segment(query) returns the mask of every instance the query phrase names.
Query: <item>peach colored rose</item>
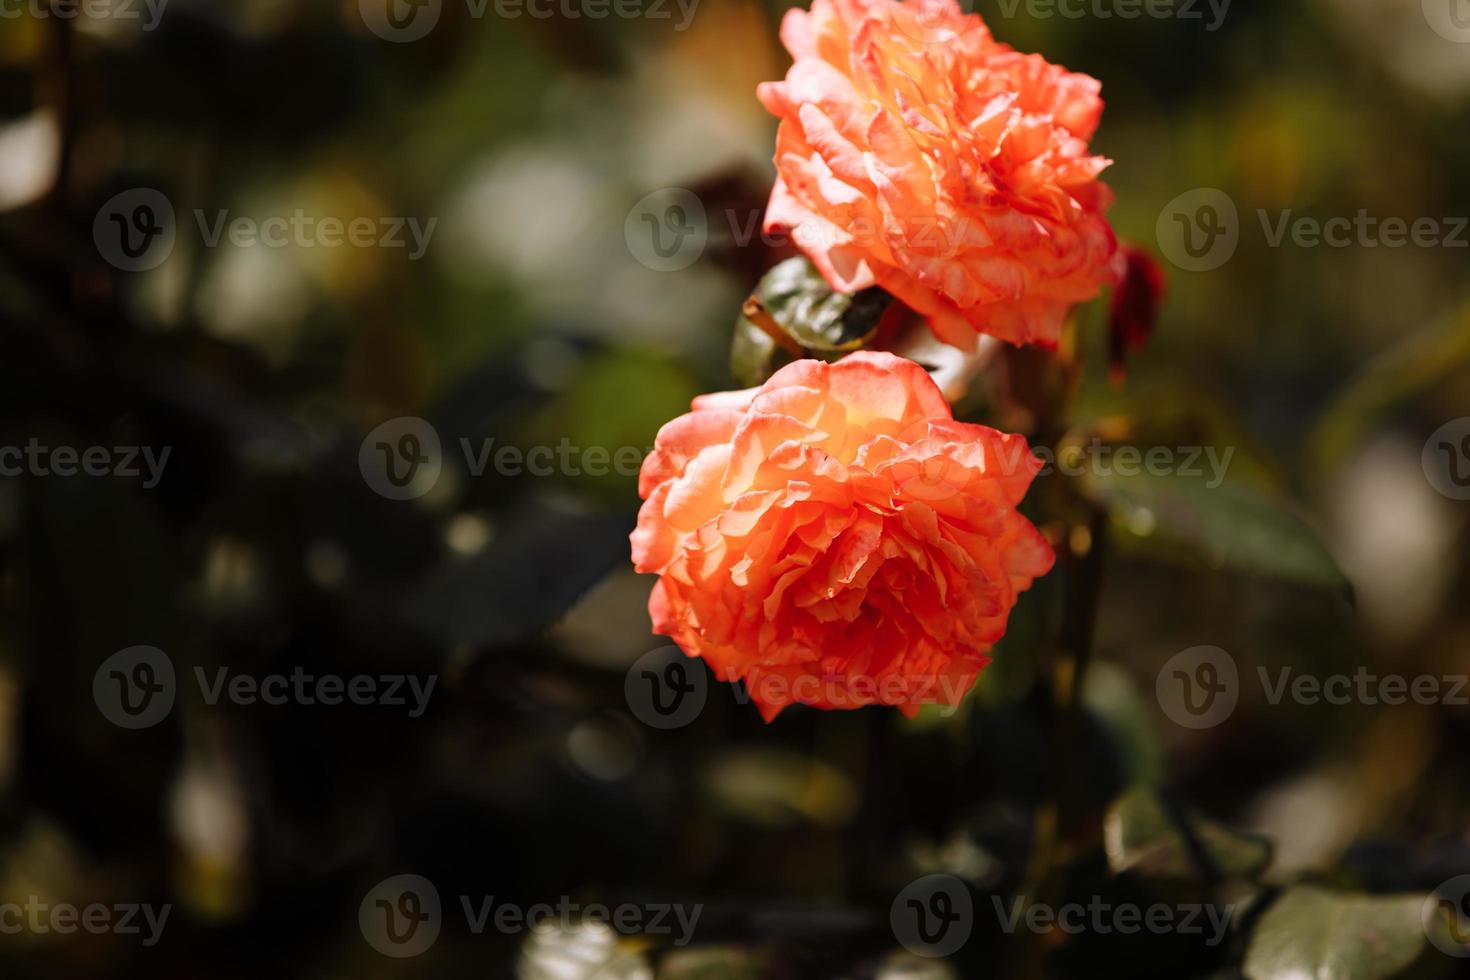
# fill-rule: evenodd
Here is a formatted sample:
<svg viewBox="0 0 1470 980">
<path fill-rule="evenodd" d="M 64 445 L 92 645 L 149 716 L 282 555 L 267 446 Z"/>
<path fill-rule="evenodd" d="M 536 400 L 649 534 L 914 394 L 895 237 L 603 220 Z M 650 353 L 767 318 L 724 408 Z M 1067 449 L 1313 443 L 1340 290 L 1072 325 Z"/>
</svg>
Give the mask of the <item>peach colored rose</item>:
<svg viewBox="0 0 1470 980">
<path fill-rule="evenodd" d="M 880 285 L 928 319 L 939 338 L 965 350 L 974 349 L 978 332 L 1013 342 L 1056 345 L 1066 312 L 1118 278 L 1115 237 L 1104 215 L 1113 200 L 1110 189 L 1096 178 L 1110 163 L 1087 148 L 1103 111 L 1099 82 L 995 41 L 979 15 L 964 14 L 953 0 L 813 0 L 810 11 L 788 10 L 780 34 L 795 61 L 783 82 L 763 83 L 757 95 L 780 121 L 775 160 L 778 172 L 765 219 L 768 232 L 785 231 L 842 293 Z"/>
<path fill-rule="evenodd" d="M 949 407 L 923 368 L 888 353 L 860 352 L 833 364 L 807 359 L 786 366 L 758 389 L 701 396 L 690 413 L 665 424 L 641 472 L 640 494 L 645 500 L 631 542 L 636 570 L 660 576 L 649 601 L 655 630 L 673 638 L 687 654 L 704 658 L 721 681 L 741 680 L 768 721 L 792 702 L 836 709 L 888 703 L 911 715 L 924 703 L 956 704 L 969 689 L 1005 628 L 1018 595 L 1053 565 L 1052 548 L 1016 507 L 1041 464 L 1021 437 L 954 421 Z"/>
</svg>

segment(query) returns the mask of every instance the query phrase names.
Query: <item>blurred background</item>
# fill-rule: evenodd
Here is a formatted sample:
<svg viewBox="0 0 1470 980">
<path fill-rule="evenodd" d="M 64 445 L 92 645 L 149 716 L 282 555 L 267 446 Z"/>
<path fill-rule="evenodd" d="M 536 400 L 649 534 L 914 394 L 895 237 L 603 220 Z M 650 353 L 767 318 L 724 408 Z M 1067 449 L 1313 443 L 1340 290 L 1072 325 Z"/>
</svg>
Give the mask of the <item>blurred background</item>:
<svg viewBox="0 0 1470 980">
<path fill-rule="evenodd" d="M 1175 5 L 1167 16 L 1121 17 L 1127 0 L 1070 5 L 975 0 L 997 38 L 1101 79 L 1107 108 L 1095 149 L 1111 158 L 1117 232 L 1161 258 L 1168 288 L 1154 341 L 1129 360 L 1126 386 L 1107 382 L 1105 303 L 1079 311 L 1075 426 L 1125 424 L 1130 445 L 1232 450 L 1226 484 L 1098 479 L 1098 493 L 1116 506 L 1082 705 L 1063 722 L 1048 679 L 1066 576 L 1050 576 L 1024 597 L 995 663 L 959 713 L 789 711 L 772 725 L 703 672 L 702 706 L 665 729 L 636 704 L 640 658 L 659 652 L 626 544 L 637 511 L 636 460 L 696 393 L 735 387 L 727 357 L 740 301 L 787 249 L 758 235 L 776 130 L 753 91 L 790 64 L 776 37 L 783 3 L 760 0 L 577 2 L 158 0 L 7 0 L 0 11 L 0 446 L 39 447 L 0 478 L 0 907 L 169 907 L 162 930 L 63 929 L 0 916 L 0 975 L 8 977 L 1138 977 L 1466 976 L 1419 928 L 1419 901 L 1470 869 L 1469 708 L 1449 690 L 1470 670 L 1469 467 L 1470 441 L 1470 13 L 1459 0 L 1341 0 Z M 1231 935 L 1006 929 L 996 909 L 1020 894 L 1051 903 L 1231 903 Z M 531 933 L 474 924 L 487 897 L 499 902 L 701 907 L 693 938 L 570 921 Z M 962 948 L 931 958 L 895 924 L 895 895 L 936 873 L 958 878 L 974 906 Z M 1283 667 L 1292 675 L 1445 678 L 1440 697 L 1402 705 L 1270 696 Z M 1233 709 L 1192 728 L 1167 694 L 1172 658 L 1217 647 L 1238 674 Z M 373 677 L 370 705 L 221 695 L 216 678 Z M 1389 246 L 1355 228 L 1340 248 L 1289 229 L 1357 215 L 1433 221 L 1437 241 Z M 971 417 L 1028 427 L 1012 397 L 1037 362 L 1011 355 L 973 392 Z M 410 957 L 380 935 L 375 899 L 440 931 Z M 1209 204 L 1235 231 L 1204 259 L 1177 235 Z M 432 882 L 441 908 L 401 903 L 400 874 Z M 692 197 L 677 223 L 691 235 L 663 248 L 657 225 Z M 58 447 L 106 450 L 72 476 Z M 415 712 L 409 678 L 434 685 Z"/>
</svg>

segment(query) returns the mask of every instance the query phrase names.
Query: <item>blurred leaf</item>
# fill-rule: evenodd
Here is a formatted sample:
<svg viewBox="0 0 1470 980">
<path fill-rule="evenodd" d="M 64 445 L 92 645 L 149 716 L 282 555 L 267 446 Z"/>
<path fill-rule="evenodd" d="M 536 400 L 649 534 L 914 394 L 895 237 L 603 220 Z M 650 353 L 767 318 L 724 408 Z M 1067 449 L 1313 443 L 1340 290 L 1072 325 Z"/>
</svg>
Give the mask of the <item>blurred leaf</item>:
<svg viewBox="0 0 1470 980">
<path fill-rule="evenodd" d="M 420 583 L 406 601 L 406 619 L 446 645 L 498 646 L 527 641 L 559 618 L 612 569 L 627 561 L 627 523 L 619 517 L 580 511 L 567 502 L 549 494 L 524 501 L 505 516 L 489 546 L 471 558 L 446 563 Z"/>
<path fill-rule="evenodd" d="M 1005 635 L 1000 638 L 991 654 L 993 660 L 980 674 L 972 695 L 961 702 L 961 714 L 980 707 L 990 708 L 1024 701 L 1034 686 L 1044 645 L 1048 641 L 1061 600 L 1062 585 L 1060 576 L 1045 576 L 1019 597 L 1009 619 Z"/>
<path fill-rule="evenodd" d="M 979 884 L 990 884 L 999 880 L 1005 871 L 1004 862 L 964 831 L 956 830 L 944 841 L 925 839 L 911 841 L 907 848 L 908 863 L 915 875 L 948 874 Z"/>
<path fill-rule="evenodd" d="M 1294 515 L 1285 501 L 1233 481 L 1211 486 L 1205 480 L 1176 476 L 1088 474 L 1083 479 L 1091 497 L 1111 507 L 1115 537 L 1120 549 L 1146 558 L 1188 564 L 1202 563 L 1211 570 L 1240 572 L 1341 592 L 1351 600 L 1352 586 L 1314 531 Z"/>
<path fill-rule="evenodd" d="M 647 352 L 613 349 L 599 352 L 578 369 L 555 400 L 538 413 L 522 437 L 527 445 L 536 444 L 557 447 L 568 444 L 581 450 L 572 463 L 575 469 L 563 469 L 560 476 L 574 480 L 576 489 L 623 505 L 634 498 L 639 464 L 652 447 L 661 425 L 687 411 L 699 389 L 687 372 L 669 360 Z M 592 475 L 593 450 L 601 452 L 600 475 Z M 637 459 L 626 459 L 629 450 L 637 451 Z"/>
<path fill-rule="evenodd" d="M 1165 753 L 1145 702 L 1128 672 L 1113 663 L 1098 661 L 1089 666 L 1084 683 L 1083 699 L 1088 710 L 1100 719 L 1118 746 L 1118 754 L 1130 782 L 1135 785 L 1156 784 L 1163 776 L 1166 764 Z"/>
<path fill-rule="evenodd" d="M 1195 378 L 1169 377 L 1132 378 L 1122 387 L 1100 381 L 1081 385 L 1070 425 L 1098 435 L 1121 424 L 1130 442 L 1140 445 L 1175 447 L 1194 446 L 1230 447 L 1229 478 L 1269 489 L 1284 486 L 1282 468 L 1244 422 L 1228 396 Z"/>
<path fill-rule="evenodd" d="M 516 971 L 519 980 L 653 980 L 654 975 L 643 954 L 622 941 L 610 927 L 602 923 L 582 923 L 569 928 L 559 926 L 533 930 L 523 947 Z"/>
<path fill-rule="evenodd" d="M 783 826 L 804 820 L 821 825 L 836 826 L 846 822 L 858 805 L 858 794 L 848 777 L 838 769 L 818 759 L 788 751 L 771 749 L 729 751 L 707 768 L 704 774 L 705 789 L 725 811 L 764 826 Z"/>
<path fill-rule="evenodd" d="M 1428 328 L 1418 331 L 1380 355 L 1343 390 L 1322 414 L 1308 442 L 1315 471 L 1322 472 L 1338 463 L 1353 448 L 1381 414 L 1402 400 L 1435 384 L 1470 363 L 1470 303 L 1466 303 Z"/>
<path fill-rule="evenodd" d="M 676 950 L 664 959 L 658 975 L 660 980 L 756 980 L 763 975 L 760 962 L 755 955 L 736 947 L 711 947 L 707 948 Z"/>
<path fill-rule="evenodd" d="M 1237 878 L 1256 878 L 1270 863 L 1273 851 L 1270 842 L 1259 836 L 1236 831 L 1214 821 L 1187 815 L 1188 827 L 1182 828 L 1154 790 L 1140 789 L 1126 795 L 1110 806 L 1105 818 L 1104 836 L 1109 865 L 1114 873 L 1132 872 L 1152 877 L 1186 879 L 1199 877 L 1203 872 Z M 1203 870 L 1199 866 L 1202 862 L 1211 866 Z"/>
<path fill-rule="evenodd" d="M 941 959 L 931 959 L 907 952 L 895 952 L 887 957 L 879 966 L 875 976 L 877 980 L 956 980 L 958 975 L 951 966 Z"/>
<path fill-rule="evenodd" d="M 851 295 L 834 292 L 820 273 L 804 256 L 785 260 L 768 272 L 758 285 L 752 298 L 786 336 L 811 355 L 833 360 L 864 347 L 876 331 L 880 321 L 894 299 L 878 286 Z M 782 349 L 767 332 L 742 314 L 736 328 L 731 354 L 732 373 L 743 384 L 754 386 L 761 383 L 794 354 Z"/>
<path fill-rule="evenodd" d="M 1296 980 L 1307 977 L 1317 980 L 1382 980 L 1404 976 L 1425 947 L 1425 936 L 1420 918 L 1423 896 L 1380 897 L 1335 893 L 1313 886 L 1299 886 L 1289 889 L 1267 909 L 1253 932 L 1242 971 L 1249 980 Z"/>
</svg>

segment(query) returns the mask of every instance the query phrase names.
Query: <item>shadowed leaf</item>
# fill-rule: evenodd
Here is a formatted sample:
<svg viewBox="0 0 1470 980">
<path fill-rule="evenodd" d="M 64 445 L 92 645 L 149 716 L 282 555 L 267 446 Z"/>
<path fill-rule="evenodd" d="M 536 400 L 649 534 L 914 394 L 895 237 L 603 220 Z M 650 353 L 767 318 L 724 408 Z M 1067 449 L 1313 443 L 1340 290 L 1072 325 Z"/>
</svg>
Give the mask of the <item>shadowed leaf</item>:
<svg viewBox="0 0 1470 980">
<path fill-rule="evenodd" d="M 1125 795 L 1109 808 L 1104 825 L 1105 845 L 1110 868 L 1116 873 L 1132 872 L 1152 877 L 1185 879 L 1199 877 L 1202 873 L 1237 878 L 1254 878 L 1264 872 L 1272 858 L 1272 847 L 1268 841 L 1258 836 L 1234 830 L 1211 820 L 1184 815 L 1189 827 L 1182 827 L 1154 790 L 1140 789 Z"/>
<path fill-rule="evenodd" d="M 1233 571 L 1338 591 L 1351 599 L 1352 585 L 1313 530 L 1296 517 L 1287 503 L 1251 487 L 1228 481 L 1215 486 L 1205 480 L 1175 475 L 1125 475 L 1090 473 L 1083 478 L 1090 495 L 1111 507 L 1117 543 L 1121 550 L 1151 559 L 1202 565 L 1214 571 Z"/>
<path fill-rule="evenodd" d="M 1286 891 L 1263 915 L 1252 936 L 1246 955 L 1243 971 L 1248 980 L 1382 980 L 1406 976 L 1425 946 L 1425 936 L 1420 920 L 1422 895 L 1383 897 L 1336 893 L 1312 886 L 1297 886 Z"/>
<path fill-rule="evenodd" d="M 800 347 L 807 355 L 834 360 L 866 346 L 892 302 L 892 297 L 877 286 L 851 295 L 834 292 L 814 266 L 804 257 L 789 259 L 771 269 L 759 283 L 752 298 L 758 305 L 759 315 L 769 317 L 768 324 L 791 342 L 783 345 L 744 314 L 737 323 L 731 354 L 732 373 L 744 385 L 757 386 L 796 355 L 784 346 Z"/>
</svg>

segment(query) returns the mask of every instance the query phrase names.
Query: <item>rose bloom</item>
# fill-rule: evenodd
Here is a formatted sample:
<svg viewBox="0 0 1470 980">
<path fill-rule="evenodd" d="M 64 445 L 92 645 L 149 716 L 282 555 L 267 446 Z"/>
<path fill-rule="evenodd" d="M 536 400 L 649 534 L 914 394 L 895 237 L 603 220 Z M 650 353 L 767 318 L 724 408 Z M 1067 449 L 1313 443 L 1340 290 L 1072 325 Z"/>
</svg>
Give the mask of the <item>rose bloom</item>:
<svg viewBox="0 0 1470 980">
<path fill-rule="evenodd" d="M 778 172 L 764 223 L 768 232 L 789 231 L 792 239 L 841 293 L 879 285 L 928 319 L 937 337 L 964 350 L 974 350 L 979 332 L 1013 342 L 1055 346 L 1070 306 L 1093 298 L 1119 275 L 1114 234 L 1104 215 L 1113 194 L 1097 175 L 1111 163 L 1087 148 L 1103 111 L 1099 82 L 995 41 L 979 15 L 962 13 L 954 0 L 814 0 L 810 10 L 786 13 L 780 36 L 795 60 L 784 81 L 761 84 L 758 97 L 780 121 L 775 160 Z"/>
<path fill-rule="evenodd" d="M 988 661 L 987 652 L 1002 635 L 1018 595 L 1053 566 L 1054 553 L 1035 527 L 1015 510 L 1041 464 L 1021 437 L 957 421 L 927 372 L 913 362 L 887 353 L 861 352 L 833 364 L 807 359 L 786 366 L 758 389 L 701 396 L 690 413 L 665 424 L 641 472 L 642 509 L 631 542 L 636 570 L 660 576 L 649 600 L 654 629 L 673 638 L 687 654 L 704 658 L 721 681 L 742 680 L 767 721 L 792 702 L 830 709 L 893 704 L 912 717 L 922 703 L 958 704 Z"/>
</svg>

